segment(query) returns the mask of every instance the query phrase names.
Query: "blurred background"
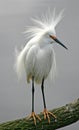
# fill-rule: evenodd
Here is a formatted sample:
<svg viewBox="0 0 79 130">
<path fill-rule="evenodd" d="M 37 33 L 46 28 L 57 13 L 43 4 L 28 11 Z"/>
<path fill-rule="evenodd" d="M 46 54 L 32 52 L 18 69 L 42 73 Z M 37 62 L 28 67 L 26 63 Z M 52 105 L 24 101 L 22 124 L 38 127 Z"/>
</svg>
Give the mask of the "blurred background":
<svg viewBox="0 0 79 130">
<path fill-rule="evenodd" d="M 69 49 L 68 51 L 57 45 L 54 45 L 54 49 L 56 54 L 57 66 L 57 75 L 55 81 L 52 85 L 47 85 L 46 83 L 45 92 L 47 105 L 48 109 L 50 109 L 58 107 L 66 104 L 78 98 L 79 98 L 79 57 L 78 59 L 79 53 L 79 1 L 77 0 L 46 0 L 0 0 L 0 123 L 3 122 L 10 121 L 8 120 L 13 120 L 27 116 L 31 111 L 31 87 L 27 87 L 31 85 L 26 85 L 26 77 L 24 76 L 22 80 L 18 82 L 17 76 L 14 70 L 15 53 L 15 49 L 16 47 L 19 49 L 27 43 L 27 39 L 23 33 L 25 31 L 25 27 L 29 25 L 33 25 L 30 19 L 32 17 L 36 17 L 36 16 L 40 17 L 42 13 L 46 13 L 47 9 L 49 8 L 53 11 L 54 8 L 56 8 L 57 13 L 63 9 L 64 8 L 65 9 L 64 14 L 64 18 L 56 28 L 57 36 Z M 40 87 L 36 87 L 35 90 L 35 111 L 38 113 L 43 110 L 42 96 Z M 79 130 L 79 122 L 76 123 L 71 125 L 64 128 L 59 129 L 61 130 Z"/>
</svg>

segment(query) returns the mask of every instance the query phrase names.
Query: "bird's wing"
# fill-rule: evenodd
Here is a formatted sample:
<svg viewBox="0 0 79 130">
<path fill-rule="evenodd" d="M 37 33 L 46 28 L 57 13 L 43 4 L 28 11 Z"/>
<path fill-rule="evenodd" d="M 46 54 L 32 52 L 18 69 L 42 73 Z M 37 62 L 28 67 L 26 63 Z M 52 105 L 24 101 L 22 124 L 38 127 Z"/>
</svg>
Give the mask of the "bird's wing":
<svg viewBox="0 0 79 130">
<path fill-rule="evenodd" d="M 29 50 L 34 43 L 30 41 L 29 41 L 23 49 L 18 53 L 17 53 L 15 61 L 15 70 L 19 79 L 21 78 L 25 70 L 25 65 L 24 67 L 25 63 L 25 59 Z"/>
</svg>

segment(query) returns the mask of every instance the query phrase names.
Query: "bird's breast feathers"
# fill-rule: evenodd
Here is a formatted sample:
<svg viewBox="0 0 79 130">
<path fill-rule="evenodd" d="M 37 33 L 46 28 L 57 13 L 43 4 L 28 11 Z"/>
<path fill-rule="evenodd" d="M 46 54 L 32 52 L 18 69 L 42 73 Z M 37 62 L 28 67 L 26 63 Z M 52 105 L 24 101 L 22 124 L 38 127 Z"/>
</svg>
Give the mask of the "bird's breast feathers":
<svg viewBox="0 0 79 130">
<path fill-rule="evenodd" d="M 27 78 L 28 83 L 29 81 L 32 77 L 33 76 L 35 77 L 35 81 L 37 82 L 41 82 L 42 78 L 46 78 L 48 75 L 51 69 L 53 62 L 53 55 L 54 57 L 53 53 L 53 50 L 51 46 L 46 46 L 41 48 L 39 45 L 34 45 L 29 48 L 31 49 L 29 49 L 25 59 L 25 67 Z"/>
</svg>

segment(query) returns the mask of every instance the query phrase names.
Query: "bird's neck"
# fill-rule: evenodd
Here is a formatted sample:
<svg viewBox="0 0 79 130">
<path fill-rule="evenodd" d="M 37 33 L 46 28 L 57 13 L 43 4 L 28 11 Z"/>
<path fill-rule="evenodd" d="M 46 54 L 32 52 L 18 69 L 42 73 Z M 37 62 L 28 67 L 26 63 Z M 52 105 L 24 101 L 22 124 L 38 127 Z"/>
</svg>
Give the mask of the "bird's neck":
<svg viewBox="0 0 79 130">
<path fill-rule="evenodd" d="M 43 47 L 51 44 L 48 43 L 50 43 L 49 39 L 42 37 L 41 37 L 38 43 L 40 47 Z"/>
</svg>

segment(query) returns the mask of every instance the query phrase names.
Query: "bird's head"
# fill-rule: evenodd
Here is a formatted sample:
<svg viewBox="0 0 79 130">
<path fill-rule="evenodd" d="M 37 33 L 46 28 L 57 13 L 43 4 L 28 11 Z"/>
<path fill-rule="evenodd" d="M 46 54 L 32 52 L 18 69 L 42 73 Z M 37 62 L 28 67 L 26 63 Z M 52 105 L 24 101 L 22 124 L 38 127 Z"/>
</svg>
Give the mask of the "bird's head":
<svg viewBox="0 0 79 130">
<path fill-rule="evenodd" d="M 56 34 L 55 29 L 51 30 L 53 31 L 49 30 L 43 35 L 44 39 L 45 39 L 49 42 L 47 43 L 56 43 L 60 45 L 66 49 L 69 49 L 57 38 Z"/>
<path fill-rule="evenodd" d="M 55 29 L 58 24 L 61 20 L 63 16 L 63 11 L 60 12 L 59 15 L 56 16 L 55 12 L 55 8 L 53 12 L 52 15 L 50 10 L 49 9 L 46 15 L 42 15 L 40 19 L 39 18 L 37 19 L 33 19 L 32 17 L 33 23 L 34 21 L 35 26 L 31 26 L 26 29 L 28 30 L 24 32 L 26 33 L 31 37 L 29 38 L 34 38 L 34 37 L 38 39 L 43 39 L 49 43 L 57 43 L 64 47 L 66 50 L 67 48 L 67 47 L 59 41 L 56 35 L 56 33 Z"/>
</svg>

